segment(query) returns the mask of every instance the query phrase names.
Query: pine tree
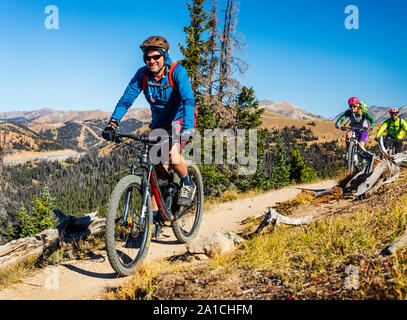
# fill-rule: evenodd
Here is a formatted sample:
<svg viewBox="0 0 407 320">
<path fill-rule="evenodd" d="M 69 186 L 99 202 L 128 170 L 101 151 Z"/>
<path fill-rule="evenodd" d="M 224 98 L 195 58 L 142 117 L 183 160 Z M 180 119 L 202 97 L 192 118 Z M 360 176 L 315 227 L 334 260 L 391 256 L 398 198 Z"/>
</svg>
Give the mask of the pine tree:
<svg viewBox="0 0 407 320">
<path fill-rule="evenodd" d="M 290 180 L 298 183 L 309 182 L 316 179 L 316 173 L 313 168 L 307 167 L 304 159 L 301 155 L 297 144 L 293 144 L 295 145 L 291 151 L 290 172 Z"/>
<path fill-rule="evenodd" d="M 204 59 L 205 41 L 202 36 L 206 31 L 208 27 L 209 14 L 205 11 L 204 6 L 205 0 L 192 0 L 191 3 L 187 3 L 191 21 L 189 26 L 184 27 L 184 31 L 186 35 L 186 42 L 187 46 L 180 45 L 180 48 L 185 58 L 180 62 L 188 72 L 193 86 L 195 90 L 196 96 L 200 96 L 203 79 L 201 75 L 202 68 L 206 66 L 209 63 Z"/>
<path fill-rule="evenodd" d="M 216 120 L 215 115 L 211 106 L 206 104 L 203 104 L 198 106 L 198 113 L 199 115 L 197 119 L 197 128 L 199 132 L 203 133 L 205 129 L 214 129 L 218 127 L 218 124 Z"/>
<path fill-rule="evenodd" d="M 35 228 L 34 221 L 33 217 L 29 215 L 27 210 L 23 203 L 21 203 L 20 208 L 17 214 L 17 223 L 11 226 L 7 232 L 6 236 L 7 240 L 12 240 L 27 237 L 33 235 L 37 233 L 37 229 Z"/>
<path fill-rule="evenodd" d="M 39 197 L 35 195 L 32 204 L 32 213 L 34 218 L 34 222 L 35 228 L 41 232 L 43 230 L 54 227 L 53 213 L 53 209 L 55 209 L 55 198 L 52 198 L 49 191 L 47 186 L 45 186 L 42 191 Z"/>
<path fill-rule="evenodd" d="M 281 135 L 280 131 L 278 131 L 277 136 L 277 150 L 273 154 L 273 161 L 274 165 L 271 171 L 271 176 L 270 178 L 272 182 L 274 188 L 280 188 L 289 185 L 290 181 L 290 164 L 286 160 L 286 151 L 285 147 L 284 140 Z"/>
<path fill-rule="evenodd" d="M 261 117 L 265 110 L 266 109 L 260 109 L 258 100 L 255 97 L 253 88 L 248 88 L 244 86 L 239 94 L 237 98 L 236 111 L 236 128 L 241 129 L 256 129 L 262 124 Z"/>
<path fill-rule="evenodd" d="M 265 110 L 259 108 L 259 103 L 255 96 L 253 88 L 242 87 L 241 91 L 237 97 L 236 106 L 236 110 L 235 129 L 244 129 L 248 130 L 253 129 L 257 129 L 257 151 L 256 160 L 257 158 L 256 172 L 250 177 L 245 176 L 241 178 L 238 178 L 237 183 L 238 187 L 243 191 L 252 188 L 267 190 L 272 186 L 270 181 L 266 174 L 262 169 L 264 162 L 265 150 L 267 131 L 266 129 L 260 129 L 261 123 L 262 125 L 261 117 Z M 249 144 L 248 134 L 245 142 L 247 147 Z"/>
</svg>

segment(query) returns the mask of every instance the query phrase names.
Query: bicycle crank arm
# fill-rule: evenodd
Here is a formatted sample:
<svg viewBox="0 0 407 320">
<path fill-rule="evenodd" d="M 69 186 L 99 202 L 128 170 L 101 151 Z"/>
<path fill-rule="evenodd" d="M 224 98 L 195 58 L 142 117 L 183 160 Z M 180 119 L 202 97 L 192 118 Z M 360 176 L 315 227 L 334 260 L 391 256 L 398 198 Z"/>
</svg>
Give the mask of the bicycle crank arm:
<svg viewBox="0 0 407 320">
<path fill-rule="evenodd" d="M 180 212 L 175 214 L 175 220 L 179 219 L 180 218 L 186 214 L 196 203 L 196 199 L 194 199 L 188 206 L 184 207 L 184 209 Z"/>
</svg>

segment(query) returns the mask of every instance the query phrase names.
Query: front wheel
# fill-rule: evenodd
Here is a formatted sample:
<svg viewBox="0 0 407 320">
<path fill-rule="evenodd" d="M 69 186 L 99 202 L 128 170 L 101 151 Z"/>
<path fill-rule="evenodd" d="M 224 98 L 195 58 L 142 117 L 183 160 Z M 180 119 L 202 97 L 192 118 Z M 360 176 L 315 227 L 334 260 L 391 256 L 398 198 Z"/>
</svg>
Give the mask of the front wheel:
<svg viewBox="0 0 407 320">
<path fill-rule="evenodd" d="M 152 219 L 152 210 L 151 197 L 148 195 L 146 207 L 142 208 L 142 202 L 143 190 L 140 176 L 128 175 L 120 180 L 113 191 L 109 202 L 106 220 L 106 230 L 105 234 L 106 248 L 109 261 L 113 269 L 121 276 L 127 276 L 133 274 L 136 268 L 145 257 L 149 247 L 151 239 Z M 145 213 L 145 219 L 140 219 L 141 213 L 144 209 Z"/>
<path fill-rule="evenodd" d="M 352 176 L 354 172 L 358 162 L 357 155 L 357 144 L 352 140 L 349 141 L 348 152 L 348 165 L 349 175 L 351 175 Z"/>
<path fill-rule="evenodd" d="M 186 243 L 191 240 L 195 238 L 199 230 L 202 219 L 204 199 L 204 194 L 202 178 L 199 169 L 196 165 L 189 165 L 187 168 L 191 181 L 195 184 L 196 188 L 195 196 L 192 201 L 188 206 L 180 208 L 180 212 L 185 211 L 185 214 L 178 219 L 172 222 L 172 228 L 175 235 L 178 241 L 182 243 Z"/>
</svg>

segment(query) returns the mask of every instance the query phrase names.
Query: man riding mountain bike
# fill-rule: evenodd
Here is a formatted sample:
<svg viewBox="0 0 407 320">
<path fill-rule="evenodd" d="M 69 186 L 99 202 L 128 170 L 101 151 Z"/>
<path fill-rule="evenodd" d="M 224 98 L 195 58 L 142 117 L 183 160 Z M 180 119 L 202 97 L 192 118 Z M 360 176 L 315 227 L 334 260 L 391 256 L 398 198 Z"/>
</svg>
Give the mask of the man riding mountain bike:
<svg viewBox="0 0 407 320">
<path fill-rule="evenodd" d="M 351 97 L 348 101 L 349 109 L 344 112 L 335 123 L 335 127 L 339 130 L 340 125 L 346 118 L 350 118 L 350 125 L 354 127 L 368 128 L 369 123 L 370 125 L 370 131 L 372 131 L 375 125 L 375 120 L 371 114 L 367 110 L 367 106 L 356 97 Z M 369 134 L 368 129 L 366 131 L 362 131 L 357 133 L 358 140 L 361 146 L 364 148 Z M 346 140 L 347 144 L 352 134 L 352 129 L 346 132 Z"/>
<path fill-rule="evenodd" d="M 399 109 L 395 108 L 391 108 L 389 112 L 391 117 L 384 121 L 384 122 L 378 131 L 375 140 L 379 142 L 380 136 L 387 130 L 386 136 L 383 141 L 385 148 L 389 148 L 392 139 L 394 139 L 393 142 L 395 149 L 395 153 L 400 153 L 402 148 L 402 140 L 404 137 L 403 131 L 407 133 L 407 124 L 405 120 L 399 117 Z"/>
<path fill-rule="evenodd" d="M 183 146 L 193 134 L 195 127 L 196 110 L 193 89 L 186 69 L 181 65 L 172 62 L 169 56 L 169 45 L 166 39 L 160 36 L 151 36 L 144 41 L 140 47 L 143 53 L 144 66 L 139 69 L 129 83 L 123 95 L 117 104 L 108 124 L 103 131 L 102 135 L 104 139 L 112 142 L 115 138 L 115 133 L 123 117 L 142 90 L 150 106 L 152 114 L 151 129 L 165 129 L 171 137 L 173 132 L 181 136 L 181 143 L 174 143 L 170 146 L 169 157 L 169 164 L 164 164 L 167 171 L 170 166 L 182 180 L 182 187 L 178 201 L 178 205 L 185 206 L 191 202 L 195 194 L 196 187 L 189 177 L 186 164 L 180 152 Z M 152 197 L 154 223 L 156 227 L 155 237 L 161 232 L 157 202 Z"/>
</svg>

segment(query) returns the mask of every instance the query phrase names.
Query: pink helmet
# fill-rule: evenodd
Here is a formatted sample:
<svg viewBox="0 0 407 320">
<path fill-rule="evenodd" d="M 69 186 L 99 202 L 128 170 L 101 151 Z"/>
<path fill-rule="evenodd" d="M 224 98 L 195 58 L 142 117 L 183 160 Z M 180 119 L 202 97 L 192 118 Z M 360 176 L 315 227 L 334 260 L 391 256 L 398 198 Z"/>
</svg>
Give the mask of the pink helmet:
<svg viewBox="0 0 407 320">
<path fill-rule="evenodd" d="M 348 100 L 348 104 L 351 105 L 357 105 L 361 102 L 360 101 L 357 97 L 352 97 Z"/>
<path fill-rule="evenodd" d="M 398 114 L 399 113 L 399 109 L 395 108 L 392 108 L 388 111 L 391 113 Z"/>
</svg>

